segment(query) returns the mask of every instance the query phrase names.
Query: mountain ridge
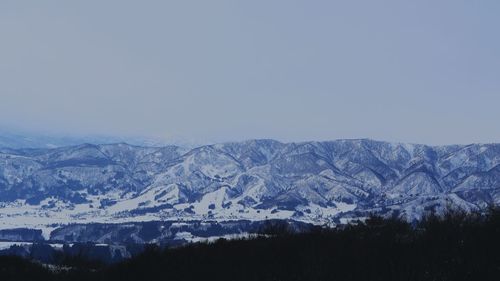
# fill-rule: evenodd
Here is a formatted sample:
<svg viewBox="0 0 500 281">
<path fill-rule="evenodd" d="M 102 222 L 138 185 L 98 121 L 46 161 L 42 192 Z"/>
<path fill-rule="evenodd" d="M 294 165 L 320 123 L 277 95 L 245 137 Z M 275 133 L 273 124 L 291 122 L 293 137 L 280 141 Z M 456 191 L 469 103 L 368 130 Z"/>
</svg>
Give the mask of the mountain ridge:
<svg viewBox="0 0 500 281">
<path fill-rule="evenodd" d="M 479 144 L 436 146 L 388 142 L 363 139 L 287 143 L 269 139 L 255 139 L 241 142 L 228 142 L 201 146 L 190 149 L 177 146 L 149 147 L 121 143 L 97 145 L 87 144 L 47 149 L 0 149 L 0 228 L 26 227 L 51 228 L 70 223 L 120 223 L 155 220 L 213 220 L 218 221 L 239 220 L 292 219 L 309 223 L 334 225 L 363 217 L 372 212 L 381 214 L 402 216 L 409 220 L 419 219 L 427 210 L 441 212 L 451 206 L 469 211 L 482 209 L 500 202 L 500 144 Z"/>
</svg>

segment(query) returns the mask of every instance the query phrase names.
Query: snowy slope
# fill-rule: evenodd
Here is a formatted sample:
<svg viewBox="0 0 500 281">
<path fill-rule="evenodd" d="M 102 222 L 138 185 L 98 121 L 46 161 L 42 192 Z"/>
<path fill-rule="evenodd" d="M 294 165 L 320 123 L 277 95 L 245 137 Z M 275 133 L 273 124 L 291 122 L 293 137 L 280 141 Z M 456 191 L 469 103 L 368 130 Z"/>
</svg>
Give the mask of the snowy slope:
<svg viewBox="0 0 500 281">
<path fill-rule="evenodd" d="M 418 219 L 425 211 L 459 207 L 470 211 L 500 203 L 500 144 L 476 144 L 464 146 L 432 146 L 390 143 L 368 140 L 343 140 L 323 142 L 283 143 L 272 140 L 253 140 L 244 142 L 216 144 L 189 149 L 172 146 L 158 148 L 118 144 L 96 145 L 88 144 L 50 149 L 0 149 L 0 228 L 32 227 L 42 229 L 45 235 L 58 226 L 70 223 L 120 223 L 159 220 L 213 220 L 217 221 L 240 220 L 289 219 L 320 224 L 335 224 L 350 218 L 365 216 L 369 212 L 396 213 L 409 219 Z"/>
</svg>

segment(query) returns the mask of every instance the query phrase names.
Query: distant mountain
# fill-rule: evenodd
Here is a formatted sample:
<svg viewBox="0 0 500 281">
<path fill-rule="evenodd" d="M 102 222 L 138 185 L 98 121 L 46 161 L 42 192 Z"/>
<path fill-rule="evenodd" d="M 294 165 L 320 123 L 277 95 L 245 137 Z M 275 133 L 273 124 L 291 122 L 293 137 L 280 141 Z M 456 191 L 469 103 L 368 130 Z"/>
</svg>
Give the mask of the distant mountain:
<svg viewBox="0 0 500 281">
<path fill-rule="evenodd" d="M 61 136 L 39 134 L 35 133 L 0 129 L 0 148 L 12 148 L 16 149 L 25 148 L 53 148 L 79 145 L 84 143 L 97 144 L 119 143 L 124 142 L 136 145 L 149 146 L 163 146 L 168 143 L 165 141 L 145 138 L 135 137 L 118 137 L 94 135 L 84 136 L 67 136 L 59 135 Z"/>
<path fill-rule="evenodd" d="M 53 230 L 69 223 L 125 223 L 157 220 L 176 221 L 213 221 L 287 219 L 309 223 L 333 225 L 364 217 L 371 213 L 402 216 L 410 220 L 417 220 L 427 211 L 442 211 L 448 208 L 458 207 L 468 211 L 483 209 L 500 202 L 500 144 L 482 144 L 439 146 L 391 143 L 363 139 L 319 142 L 283 143 L 272 140 L 258 140 L 210 145 L 189 149 L 173 146 L 159 148 L 135 146 L 122 143 L 102 145 L 88 144 L 50 149 L 0 149 L 0 228 L 28 227 L 42 229 L 45 237 Z"/>
<path fill-rule="evenodd" d="M 3 131 L 0 131 L 0 148 L 51 148 L 65 146 L 74 145 L 82 143 L 76 139 L 71 139 L 52 137 L 45 136 L 33 135 L 22 133 L 15 133 Z"/>
</svg>

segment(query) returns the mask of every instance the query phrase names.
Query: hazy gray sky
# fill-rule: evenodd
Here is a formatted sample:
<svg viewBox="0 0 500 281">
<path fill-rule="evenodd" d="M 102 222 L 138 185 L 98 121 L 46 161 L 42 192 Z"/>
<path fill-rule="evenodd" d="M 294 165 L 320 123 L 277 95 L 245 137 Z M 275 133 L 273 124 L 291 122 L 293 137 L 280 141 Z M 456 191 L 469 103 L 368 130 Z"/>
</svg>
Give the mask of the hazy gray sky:
<svg viewBox="0 0 500 281">
<path fill-rule="evenodd" d="M 369 137 L 382 140 L 416 142 L 432 144 L 482 142 L 500 142 L 500 1 L 402 1 L 185 1 L 4 1 L 0 1 L 0 126 L 75 134 L 111 134 L 142 135 L 220 141 L 256 138 L 274 138 L 284 140 L 316 140 Z"/>
</svg>

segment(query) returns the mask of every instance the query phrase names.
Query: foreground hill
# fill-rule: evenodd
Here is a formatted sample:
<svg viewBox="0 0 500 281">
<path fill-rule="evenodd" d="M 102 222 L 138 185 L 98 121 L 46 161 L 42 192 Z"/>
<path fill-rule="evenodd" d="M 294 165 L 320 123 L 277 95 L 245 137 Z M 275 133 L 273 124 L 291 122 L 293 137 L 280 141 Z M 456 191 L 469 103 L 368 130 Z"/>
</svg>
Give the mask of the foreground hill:
<svg viewBox="0 0 500 281">
<path fill-rule="evenodd" d="M 166 221 L 218 221 L 281 219 L 291 219 L 310 223 L 335 225 L 356 218 L 364 217 L 369 213 L 396 214 L 411 221 L 417 219 L 428 210 L 441 211 L 450 207 L 458 207 L 469 211 L 483 209 L 500 201 L 500 144 L 486 144 L 435 146 L 390 143 L 368 140 L 344 140 L 321 142 L 283 143 L 271 140 L 254 140 L 245 142 L 217 144 L 188 149 L 175 146 L 157 147 L 141 147 L 124 144 L 94 145 L 89 144 L 51 149 L 0 149 L 0 225 L 2 229 L 24 227 L 41 229 L 44 237 L 49 238 L 52 230 L 69 223 L 124 223 L 159 220 Z"/>
<path fill-rule="evenodd" d="M 183 247 L 166 249 L 150 248 L 143 253 L 125 262 L 107 266 L 79 259 L 78 255 L 61 259 L 58 265 L 39 265 L 13 257 L 0 257 L 0 280 L 94 280 L 119 280 L 123 281 L 132 280 L 202 280 L 239 281 L 340 280 L 353 281 L 362 280 L 385 281 L 390 280 L 423 281 L 497 280 L 500 275 L 500 239 L 500 212 L 495 210 L 485 214 L 448 214 L 441 218 L 430 216 L 413 226 L 402 220 L 371 217 L 365 223 L 334 229 L 318 229 L 303 233 L 288 232 L 287 225 L 278 223 L 269 225 L 264 229 L 267 236 L 248 240 L 218 241 L 210 244 L 198 243 Z"/>
</svg>

